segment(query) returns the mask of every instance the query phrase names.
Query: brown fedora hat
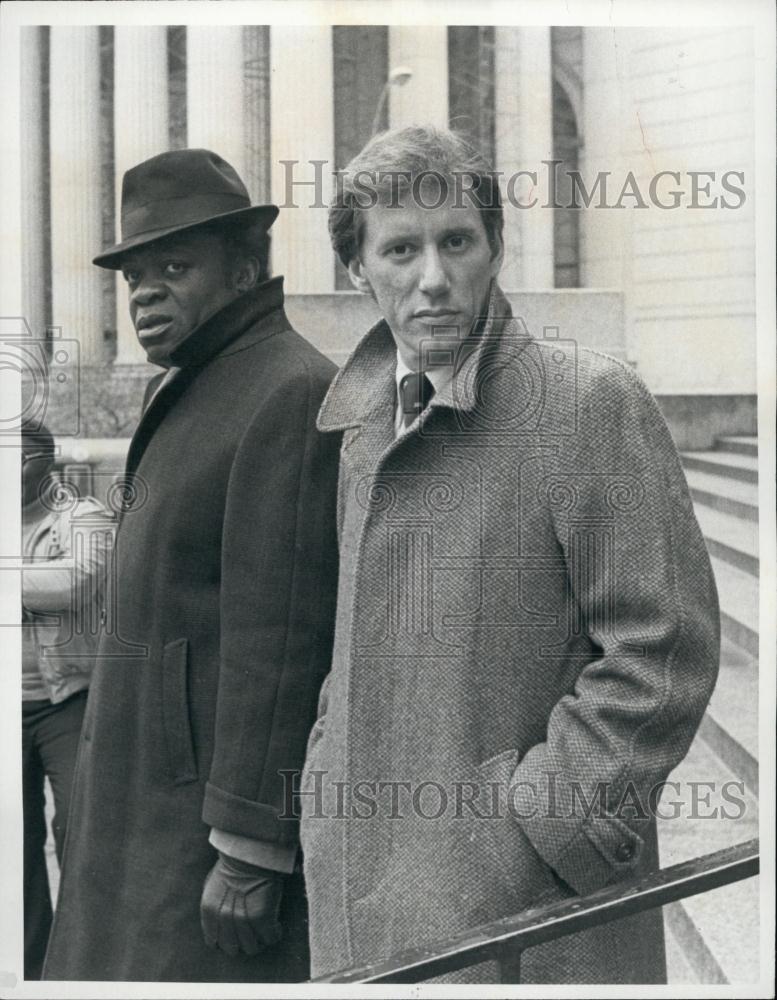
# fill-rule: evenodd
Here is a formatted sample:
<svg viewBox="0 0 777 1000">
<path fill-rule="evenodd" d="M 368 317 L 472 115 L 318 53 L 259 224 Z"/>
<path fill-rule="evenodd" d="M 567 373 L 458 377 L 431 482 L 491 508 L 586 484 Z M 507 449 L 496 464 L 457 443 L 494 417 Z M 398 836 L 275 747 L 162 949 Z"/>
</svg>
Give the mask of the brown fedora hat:
<svg viewBox="0 0 777 1000">
<path fill-rule="evenodd" d="M 245 216 L 269 229 L 279 213 L 275 205 L 251 206 L 247 189 L 232 166 L 214 152 L 204 149 L 182 149 L 159 154 L 129 169 L 124 175 L 122 189 L 121 220 L 121 241 L 94 258 L 93 263 L 104 268 L 119 269 L 121 256 L 126 252 L 169 235 L 221 220 L 225 221 Z"/>
</svg>

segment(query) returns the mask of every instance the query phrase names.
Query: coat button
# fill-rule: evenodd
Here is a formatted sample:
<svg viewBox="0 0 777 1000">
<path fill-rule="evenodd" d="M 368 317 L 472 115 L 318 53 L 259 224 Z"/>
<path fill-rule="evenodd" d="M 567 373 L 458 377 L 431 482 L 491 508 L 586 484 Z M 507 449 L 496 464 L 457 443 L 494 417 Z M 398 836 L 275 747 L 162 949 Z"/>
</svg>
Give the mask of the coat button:
<svg viewBox="0 0 777 1000">
<path fill-rule="evenodd" d="M 633 844 L 628 842 L 622 842 L 617 848 L 615 853 L 616 857 L 619 862 L 628 862 L 632 860 L 635 853 L 635 849 Z"/>
</svg>

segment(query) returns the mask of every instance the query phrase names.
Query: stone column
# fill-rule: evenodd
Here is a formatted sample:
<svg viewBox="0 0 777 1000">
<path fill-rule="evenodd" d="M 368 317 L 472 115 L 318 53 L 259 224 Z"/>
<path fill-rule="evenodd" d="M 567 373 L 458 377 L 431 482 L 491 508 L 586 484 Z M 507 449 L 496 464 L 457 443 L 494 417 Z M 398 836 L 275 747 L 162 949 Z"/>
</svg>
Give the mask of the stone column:
<svg viewBox="0 0 777 1000">
<path fill-rule="evenodd" d="M 21 50 L 21 103 L 20 114 L 22 167 L 21 171 L 22 207 L 22 297 L 24 316 L 35 339 L 44 339 L 46 330 L 45 219 L 45 169 L 42 124 L 41 61 L 42 29 L 37 26 L 24 26 L 20 28 Z"/>
<path fill-rule="evenodd" d="M 126 170 L 142 161 L 167 150 L 168 142 L 167 29 L 163 26 L 129 26 L 117 25 L 114 30 L 114 136 L 116 192 L 116 240 L 120 240 L 121 180 Z M 117 350 L 116 363 L 133 364 L 146 362 L 145 355 L 138 342 L 129 316 L 126 284 L 120 272 L 117 276 Z"/>
<path fill-rule="evenodd" d="M 244 180 L 246 166 L 244 124 L 244 58 L 242 26 L 192 26 L 187 27 L 187 143 L 188 147 L 212 149 L 230 163 Z"/>
<path fill-rule="evenodd" d="M 243 39 L 245 63 L 244 84 L 245 174 L 243 178 L 249 191 L 253 203 L 262 204 L 270 201 L 270 31 L 269 25 L 248 25 L 243 28 Z"/>
<path fill-rule="evenodd" d="M 448 98 L 448 51 L 446 26 L 426 26 L 421 29 L 415 26 L 391 25 L 389 29 L 389 72 L 401 66 L 412 70 L 412 78 L 403 85 L 394 85 L 389 88 L 389 126 L 395 128 L 415 124 L 429 124 L 444 128 L 448 126 L 449 113 Z"/>
<path fill-rule="evenodd" d="M 598 173 L 604 171 L 610 172 L 610 184 L 614 192 L 608 192 L 607 198 L 611 203 L 616 200 L 623 180 L 621 147 L 623 125 L 621 107 L 623 80 L 619 78 L 617 64 L 617 48 L 614 29 L 603 27 L 585 27 L 583 31 L 583 107 L 582 120 L 583 140 L 581 172 L 589 191 Z M 587 287 L 622 289 L 623 231 L 624 217 L 633 212 L 590 208 L 581 211 L 581 284 Z"/>
<path fill-rule="evenodd" d="M 502 190 L 506 200 L 505 215 L 506 254 L 501 279 L 502 286 L 508 290 L 553 288 L 554 284 L 553 229 L 553 209 L 549 206 L 550 168 L 541 161 L 553 158 L 551 44 L 550 27 L 496 27 L 495 32 L 495 131 L 496 169 L 502 172 Z M 527 173 L 516 179 L 516 175 L 522 171 Z"/>
<path fill-rule="evenodd" d="M 520 28 L 510 27 L 495 27 L 495 90 L 494 95 L 495 113 L 495 148 L 494 165 L 496 170 L 501 172 L 500 185 L 504 201 L 504 234 L 505 254 L 499 280 L 503 288 L 511 291 L 523 288 L 522 261 L 522 210 L 510 203 L 524 192 L 513 188 L 514 198 L 508 199 L 507 182 L 521 160 L 521 150 L 519 138 L 520 121 L 519 92 L 521 84 L 519 62 L 520 46 L 519 42 Z"/>
<path fill-rule="evenodd" d="M 333 54 L 331 26 L 272 25 L 271 30 L 271 198 L 280 208 L 280 214 L 272 230 L 272 267 L 275 274 L 284 274 L 286 292 L 322 293 L 334 290 L 335 263 L 328 236 L 326 208 L 333 192 L 334 150 Z"/>
<path fill-rule="evenodd" d="M 50 140 L 52 279 L 52 324 L 62 328 L 62 336 L 79 340 L 81 364 L 99 364 L 106 360 L 100 273 L 90 260 L 101 250 L 101 210 L 99 133 L 100 119 L 99 39 L 97 26 L 53 27 L 50 36 Z"/>
</svg>

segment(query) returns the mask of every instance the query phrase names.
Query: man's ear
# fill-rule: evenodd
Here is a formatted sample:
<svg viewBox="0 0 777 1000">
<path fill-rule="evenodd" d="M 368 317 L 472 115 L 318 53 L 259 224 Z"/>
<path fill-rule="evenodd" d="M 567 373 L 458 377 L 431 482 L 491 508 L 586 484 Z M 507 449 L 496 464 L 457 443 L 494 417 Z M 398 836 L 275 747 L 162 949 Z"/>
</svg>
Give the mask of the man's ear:
<svg viewBox="0 0 777 1000">
<path fill-rule="evenodd" d="M 358 257 L 353 257 L 348 265 L 348 272 L 351 283 L 357 290 L 363 293 L 374 297 L 372 287 L 364 272 L 363 265 Z"/>
<path fill-rule="evenodd" d="M 241 259 L 233 273 L 233 285 L 238 292 L 243 293 L 254 287 L 256 285 L 260 272 L 260 263 L 257 257 L 248 256 Z"/>
</svg>

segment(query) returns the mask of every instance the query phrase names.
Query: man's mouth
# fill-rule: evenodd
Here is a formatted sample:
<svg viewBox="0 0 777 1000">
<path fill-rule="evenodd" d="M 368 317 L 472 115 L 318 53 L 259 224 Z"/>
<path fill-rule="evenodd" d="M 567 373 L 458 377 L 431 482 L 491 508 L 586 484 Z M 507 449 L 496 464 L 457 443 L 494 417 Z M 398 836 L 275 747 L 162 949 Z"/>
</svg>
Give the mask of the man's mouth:
<svg viewBox="0 0 777 1000">
<path fill-rule="evenodd" d="M 458 316 L 458 311 L 454 309 L 447 309 L 439 308 L 437 309 L 422 309 L 415 312 L 414 317 L 420 319 L 449 320 Z"/>
<path fill-rule="evenodd" d="M 136 323 L 136 330 L 141 340 L 148 340 L 160 335 L 173 321 L 172 316 L 161 314 L 150 314 L 140 318 Z"/>
</svg>

